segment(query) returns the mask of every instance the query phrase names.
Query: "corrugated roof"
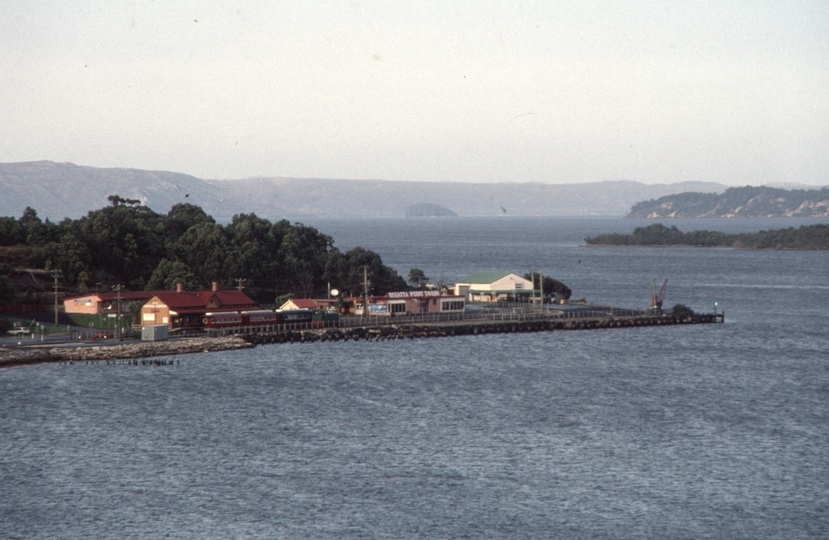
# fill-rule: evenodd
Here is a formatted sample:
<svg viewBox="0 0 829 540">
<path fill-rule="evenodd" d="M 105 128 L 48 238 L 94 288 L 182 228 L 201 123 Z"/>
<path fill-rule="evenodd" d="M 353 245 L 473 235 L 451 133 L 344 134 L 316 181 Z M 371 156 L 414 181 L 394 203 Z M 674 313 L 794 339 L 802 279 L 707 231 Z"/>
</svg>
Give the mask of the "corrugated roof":
<svg viewBox="0 0 829 540">
<path fill-rule="evenodd" d="M 533 294 L 539 292 L 538 289 L 515 289 L 493 290 L 481 290 L 473 289 L 469 291 L 471 294 L 482 295 L 489 295 L 512 294 L 516 295 L 527 294 Z"/>
<path fill-rule="evenodd" d="M 316 301 L 312 299 L 291 299 L 283 305 L 283 309 L 285 304 L 291 303 L 301 309 L 315 309 L 320 307 Z"/>
<path fill-rule="evenodd" d="M 244 308 L 259 307 L 256 303 L 241 291 L 235 290 L 211 291 L 185 291 L 180 293 L 175 291 L 162 291 L 155 295 L 160 301 L 170 308 L 175 310 L 190 309 L 206 309 L 214 298 L 215 304 L 221 308 L 228 308 L 235 307 Z"/>
<path fill-rule="evenodd" d="M 216 297 L 221 305 L 224 307 L 239 306 L 254 306 L 258 307 L 258 305 L 244 293 L 241 290 L 235 289 L 229 290 L 222 290 L 215 292 Z"/>
<path fill-rule="evenodd" d="M 511 274 L 511 272 L 477 272 L 457 282 L 459 283 L 464 283 L 487 284 L 492 283 Z"/>
<path fill-rule="evenodd" d="M 120 298 L 123 300 L 129 300 L 148 299 L 160 293 L 170 291 L 120 291 Z M 97 293 L 87 293 L 87 294 L 64 297 L 63 300 L 71 300 L 83 298 L 90 298 L 97 297 L 99 301 L 112 301 L 118 298 L 118 292 L 99 292 Z"/>
</svg>

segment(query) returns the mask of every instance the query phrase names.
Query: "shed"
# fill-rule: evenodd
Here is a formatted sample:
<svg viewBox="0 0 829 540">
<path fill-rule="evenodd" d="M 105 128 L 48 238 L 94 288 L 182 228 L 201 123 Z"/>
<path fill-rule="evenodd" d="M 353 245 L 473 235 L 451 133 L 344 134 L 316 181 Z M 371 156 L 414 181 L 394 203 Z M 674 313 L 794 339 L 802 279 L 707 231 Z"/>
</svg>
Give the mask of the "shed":
<svg viewBox="0 0 829 540">
<path fill-rule="evenodd" d="M 511 297 L 530 296 L 534 293 L 533 285 L 531 281 L 511 272 L 477 272 L 455 283 L 454 288 L 455 295 L 462 296 L 471 301 L 477 301 L 490 302 Z"/>
<path fill-rule="evenodd" d="M 319 304 L 316 300 L 310 299 L 290 299 L 282 305 L 279 309 L 280 310 L 306 309 L 315 310 L 320 308 Z"/>
</svg>

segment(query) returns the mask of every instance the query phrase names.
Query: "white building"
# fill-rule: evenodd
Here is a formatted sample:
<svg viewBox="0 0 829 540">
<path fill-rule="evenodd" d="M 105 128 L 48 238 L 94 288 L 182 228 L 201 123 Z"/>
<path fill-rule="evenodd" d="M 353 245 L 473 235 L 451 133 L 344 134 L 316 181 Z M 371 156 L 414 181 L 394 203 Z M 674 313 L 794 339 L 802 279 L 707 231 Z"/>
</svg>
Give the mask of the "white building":
<svg viewBox="0 0 829 540">
<path fill-rule="evenodd" d="M 473 302 L 493 302 L 498 300 L 515 299 L 521 296 L 530 296 L 534 293 L 532 282 L 514 273 L 498 272 L 477 272 L 454 284 L 454 294 L 464 297 Z"/>
</svg>

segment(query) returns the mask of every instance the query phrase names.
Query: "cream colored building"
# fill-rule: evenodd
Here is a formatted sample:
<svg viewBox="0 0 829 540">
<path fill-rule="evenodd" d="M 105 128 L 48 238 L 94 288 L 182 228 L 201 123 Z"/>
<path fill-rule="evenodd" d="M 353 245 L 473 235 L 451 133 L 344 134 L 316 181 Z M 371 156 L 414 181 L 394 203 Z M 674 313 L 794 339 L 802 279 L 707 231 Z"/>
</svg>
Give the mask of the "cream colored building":
<svg viewBox="0 0 829 540">
<path fill-rule="evenodd" d="M 455 283 L 454 288 L 455 295 L 462 296 L 472 302 L 493 302 L 498 300 L 515 299 L 519 297 L 531 296 L 534 292 L 532 282 L 514 273 L 500 272 L 480 272 L 471 275 Z"/>
</svg>

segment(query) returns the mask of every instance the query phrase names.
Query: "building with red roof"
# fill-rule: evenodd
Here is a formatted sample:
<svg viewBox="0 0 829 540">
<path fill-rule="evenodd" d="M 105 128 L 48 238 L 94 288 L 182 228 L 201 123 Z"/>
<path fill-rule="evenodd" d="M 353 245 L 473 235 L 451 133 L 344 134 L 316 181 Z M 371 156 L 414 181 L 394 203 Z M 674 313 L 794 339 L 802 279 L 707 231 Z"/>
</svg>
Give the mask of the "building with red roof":
<svg viewBox="0 0 829 540">
<path fill-rule="evenodd" d="M 65 313 L 91 314 L 95 315 L 109 313 L 116 313 L 118 310 L 118 302 L 120 297 L 120 309 L 121 313 L 128 313 L 130 304 L 136 302 L 144 303 L 155 295 L 165 291 L 121 291 L 120 293 L 114 292 L 98 292 L 81 295 L 67 297 L 62 300 Z"/>
<path fill-rule="evenodd" d="M 237 289 L 225 290 L 218 290 L 218 284 L 214 282 L 212 291 L 184 291 L 180 284 L 175 291 L 157 291 L 155 295 L 146 302 L 142 308 L 141 317 L 141 326 L 167 324 L 171 329 L 182 328 L 199 328 L 203 326 L 203 317 L 209 313 L 221 313 L 247 311 L 260 309 L 258 304 L 251 299 L 243 292 Z"/>
</svg>

